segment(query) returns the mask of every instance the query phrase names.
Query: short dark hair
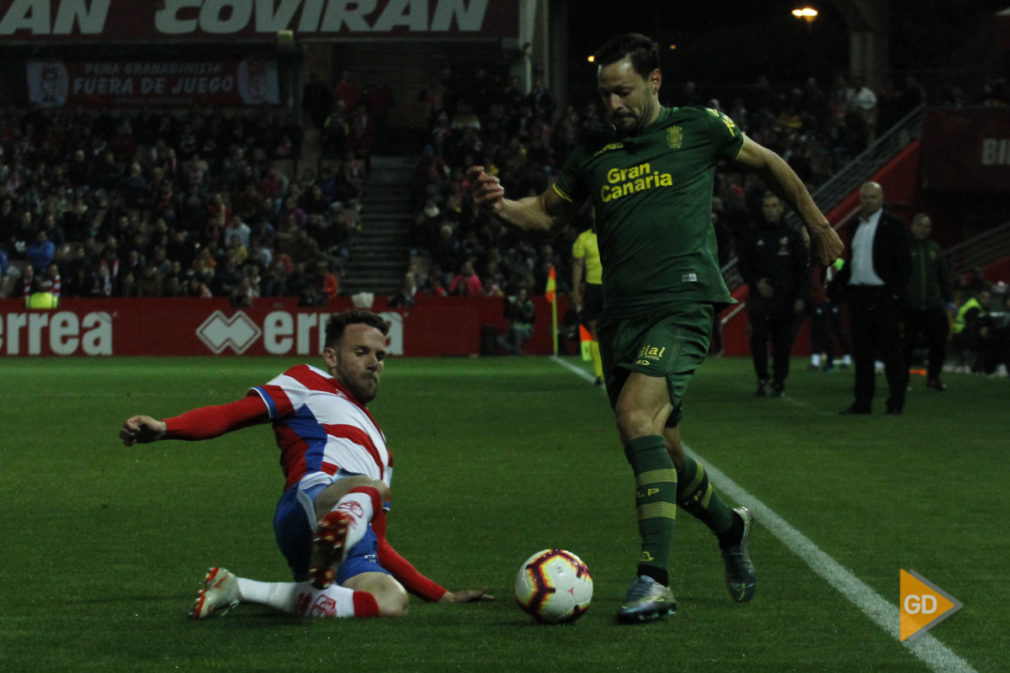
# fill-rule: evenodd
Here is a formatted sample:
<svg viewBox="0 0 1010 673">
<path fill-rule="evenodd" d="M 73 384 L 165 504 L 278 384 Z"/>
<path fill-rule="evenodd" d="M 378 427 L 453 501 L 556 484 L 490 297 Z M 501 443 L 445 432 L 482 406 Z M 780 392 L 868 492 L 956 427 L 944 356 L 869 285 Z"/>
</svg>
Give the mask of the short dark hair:
<svg viewBox="0 0 1010 673">
<path fill-rule="evenodd" d="M 388 334 L 389 326 L 382 317 L 370 311 L 355 308 L 333 314 L 326 323 L 325 332 L 325 347 L 334 347 L 342 338 L 346 327 L 353 324 L 365 324 L 379 330 L 384 336 Z"/>
<path fill-rule="evenodd" d="M 595 63 L 601 67 L 621 60 L 627 56 L 636 72 L 645 79 L 652 71 L 659 68 L 659 45 L 650 38 L 640 33 L 627 33 L 613 38 L 606 42 L 595 54 Z"/>
</svg>

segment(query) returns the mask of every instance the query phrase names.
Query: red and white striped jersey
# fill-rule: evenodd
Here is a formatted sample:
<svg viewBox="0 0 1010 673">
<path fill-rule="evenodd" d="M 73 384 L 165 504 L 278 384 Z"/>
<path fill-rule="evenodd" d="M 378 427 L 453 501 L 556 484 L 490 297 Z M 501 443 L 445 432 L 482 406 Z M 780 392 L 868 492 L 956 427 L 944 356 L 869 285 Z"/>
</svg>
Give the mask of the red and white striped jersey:
<svg viewBox="0 0 1010 673">
<path fill-rule="evenodd" d="M 253 387 L 248 395 L 258 395 L 268 407 L 281 457 L 287 488 L 314 474 L 329 481 L 336 473 L 362 475 L 391 484 L 393 460 L 382 431 L 367 409 L 330 375 L 319 368 L 305 364 L 291 368 L 264 385 Z"/>
</svg>

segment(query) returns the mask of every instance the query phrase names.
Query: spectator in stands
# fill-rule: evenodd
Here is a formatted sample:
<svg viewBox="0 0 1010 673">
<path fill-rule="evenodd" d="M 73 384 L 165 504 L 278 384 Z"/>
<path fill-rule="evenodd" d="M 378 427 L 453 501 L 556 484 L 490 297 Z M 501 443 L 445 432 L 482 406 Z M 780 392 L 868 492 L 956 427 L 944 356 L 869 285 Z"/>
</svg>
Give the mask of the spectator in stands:
<svg viewBox="0 0 1010 673">
<path fill-rule="evenodd" d="M 498 338 L 498 344 L 508 353 L 514 355 L 522 354 L 524 346 L 532 336 L 535 317 L 535 307 L 525 287 L 520 287 L 515 294 L 506 298 L 504 308 L 504 317 L 508 320 L 509 324 L 507 332 Z"/>
<path fill-rule="evenodd" d="M 990 284 L 984 282 L 977 292 L 961 305 L 952 328 L 952 339 L 954 348 L 958 351 L 961 361 L 968 370 L 974 373 L 989 373 L 994 365 L 994 360 L 991 319 L 989 313 L 992 288 Z"/>
<path fill-rule="evenodd" d="M 15 276 L 13 285 L 9 296 L 15 298 L 22 298 L 26 299 L 32 294 L 40 290 L 40 280 L 37 276 L 34 269 L 30 264 L 20 269 L 20 272 Z"/>
<path fill-rule="evenodd" d="M 532 81 L 530 91 L 527 95 L 524 100 L 535 116 L 541 119 L 551 119 L 554 115 L 556 103 L 553 96 L 544 84 L 543 78 L 539 76 L 535 76 Z"/>
<path fill-rule="evenodd" d="M 196 298 L 212 298 L 213 294 L 201 275 L 193 271 L 189 271 L 186 276 L 186 296 Z"/>
<path fill-rule="evenodd" d="M 861 117 L 866 130 L 868 142 L 872 143 L 875 139 L 876 135 L 877 109 L 877 96 L 869 87 L 861 77 L 854 79 L 854 93 L 851 100 L 851 106 Z"/>
<path fill-rule="evenodd" d="M 416 302 L 416 297 L 418 290 L 415 278 L 415 274 L 413 270 L 408 270 L 404 275 L 401 281 L 399 288 L 389 300 L 389 306 L 399 308 L 410 308 L 414 306 Z"/>
<path fill-rule="evenodd" d="M 350 70 L 343 70 L 341 74 L 341 78 L 335 86 L 333 93 L 333 100 L 337 103 L 342 103 L 347 110 L 353 110 L 359 103 L 361 98 L 362 92 L 360 84 L 354 81 Z"/>
<path fill-rule="evenodd" d="M 467 260 L 461 265 L 460 270 L 453 279 L 448 289 L 449 295 L 460 296 L 480 296 L 484 294 L 483 287 L 480 278 L 476 272 L 472 260 Z"/>
<path fill-rule="evenodd" d="M 42 228 L 37 231 L 33 242 L 26 248 L 25 255 L 36 273 L 41 273 L 47 268 L 54 258 L 55 252 L 55 246 L 53 242 L 49 240 L 46 229 Z"/>
<path fill-rule="evenodd" d="M 159 274 L 157 266 L 152 262 L 144 265 L 137 283 L 137 296 L 146 297 L 160 297 L 163 293 L 163 275 Z"/>
<path fill-rule="evenodd" d="M 243 275 L 230 294 L 230 302 L 232 306 L 241 307 L 251 307 L 256 296 L 258 296 L 251 280 L 248 276 Z"/>
<path fill-rule="evenodd" d="M 441 267 L 434 263 L 429 266 L 424 280 L 421 285 L 421 291 L 425 296 L 444 297 L 448 295 L 448 288 Z"/>
</svg>

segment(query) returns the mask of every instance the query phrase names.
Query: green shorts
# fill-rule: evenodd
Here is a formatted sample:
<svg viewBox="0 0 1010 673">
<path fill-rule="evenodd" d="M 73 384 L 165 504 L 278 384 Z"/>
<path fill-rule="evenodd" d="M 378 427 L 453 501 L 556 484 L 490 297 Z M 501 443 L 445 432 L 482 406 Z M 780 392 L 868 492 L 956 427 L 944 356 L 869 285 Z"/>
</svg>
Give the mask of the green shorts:
<svg viewBox="0 0 1010 673">
<path fill-rule="evenodd" d="M 651 376 L 665 377 L 670 398 L 674 409 L 666 423 L 667 427 L 675 427 L 683 417 L 683 399 L 690 379 L 694 372 L 703 362 L 708 354 L 715 307 L 708 303 L 693 303 L 667 312 L 660 316 L 615 320 L 601 319 L 597 327 L 607 392 L 613 408 L 630 373 L 638 372 Z"/>
</svg>

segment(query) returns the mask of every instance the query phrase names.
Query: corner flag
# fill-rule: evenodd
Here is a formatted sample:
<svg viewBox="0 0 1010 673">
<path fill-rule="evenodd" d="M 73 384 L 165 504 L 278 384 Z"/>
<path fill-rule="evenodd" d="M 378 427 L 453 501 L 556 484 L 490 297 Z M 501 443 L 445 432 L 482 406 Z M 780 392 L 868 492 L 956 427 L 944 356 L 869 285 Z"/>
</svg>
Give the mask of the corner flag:
<svg viewBox="0 0 1010 673">
<path fill-rule="evenodd" d="M 551 303 L 552 311 L 552 329 L 553 351 L 554 356 L 558 354 L 558 330 L 556 286 L 556 268 L 552 265 L 549 271 L 545 291 L 545 297 Z"/>
</svg>

